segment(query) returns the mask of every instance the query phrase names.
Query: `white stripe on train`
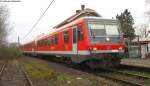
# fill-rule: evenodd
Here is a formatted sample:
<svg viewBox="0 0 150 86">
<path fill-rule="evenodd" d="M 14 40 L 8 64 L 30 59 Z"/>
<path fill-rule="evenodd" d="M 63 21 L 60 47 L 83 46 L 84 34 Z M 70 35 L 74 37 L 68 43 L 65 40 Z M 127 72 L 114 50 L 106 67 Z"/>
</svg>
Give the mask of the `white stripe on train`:
<svg viewBox="0 0 150 86">
<path fill-rule="evenodd" d="M 122 53 L 125 51 L 123 50 L 101 50 L 91 51 L 91 52 L 86 50 L 84 51 L 77 51 L 79 52 L 71 51 L 22 51 L 25 53 L 33 53 L 46 54 L 77 54 L 77 53 L 81 55 L 90 55 L 92 53 Z"/>
</svg>

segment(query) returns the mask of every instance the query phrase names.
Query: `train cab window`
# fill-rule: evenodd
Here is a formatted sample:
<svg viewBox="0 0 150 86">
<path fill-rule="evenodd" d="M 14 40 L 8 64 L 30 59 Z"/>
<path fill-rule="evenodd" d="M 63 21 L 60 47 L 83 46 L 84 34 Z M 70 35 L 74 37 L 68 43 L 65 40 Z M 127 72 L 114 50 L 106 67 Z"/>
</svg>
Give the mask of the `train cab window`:
<svg viewBox="0 0 150 86">
<path fill-rule="evenodd" d="M 64 31 L 64 43 L 68 43 L 69 39 L 69 31 Z"/>
<path fill-rule="evenodd" d="M 58 34 L 56 34 L 55 37 L 55 44 L 58 44 Z"/>
<path fill-rule="evenodd" d="M 78 40 L 81 41 L 82 41 L 84 37 L 83 38 L 83 33 L 82 26 L 80 25 L 78 25 L 77 29 L 78 27 L 77 31 L 78 35 Z"/>
<path fill-rule="evenodd" d="M 111 24 L 113 25 L 105 25 L 106 33 L 108 35 L 119 35 L 119 33 L 118 26 L 114 24 L 115 25 Z"/>
</svg>

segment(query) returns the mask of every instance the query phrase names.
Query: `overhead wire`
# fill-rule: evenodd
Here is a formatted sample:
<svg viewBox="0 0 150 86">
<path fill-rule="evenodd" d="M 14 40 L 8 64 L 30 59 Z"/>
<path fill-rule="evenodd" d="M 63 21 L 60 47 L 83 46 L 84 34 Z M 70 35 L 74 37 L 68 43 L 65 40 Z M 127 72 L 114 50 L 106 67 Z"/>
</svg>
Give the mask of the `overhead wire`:
<svg viewBox="0 0 150 86">
<path fill-rule="evenodd" d="M 54 1 L 55 0 L 52 0 L 46 9 L 39 18 L 32 27 L 28 32 L 23 38 L 24 39 L 30 34 L 39 22 L 47 11 L 50 7 Z"/>
</svg>

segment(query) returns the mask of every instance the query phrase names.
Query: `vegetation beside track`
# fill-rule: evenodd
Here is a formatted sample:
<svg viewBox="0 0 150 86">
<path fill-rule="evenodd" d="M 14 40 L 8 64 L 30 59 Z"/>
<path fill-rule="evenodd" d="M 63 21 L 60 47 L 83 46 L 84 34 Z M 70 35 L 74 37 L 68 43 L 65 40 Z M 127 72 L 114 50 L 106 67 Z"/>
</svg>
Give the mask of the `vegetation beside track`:
<svg viewBox="0 0 150 86">
<path fill-rule="evenodd" d="M 35 79 L 34 83 L 35 81 L 36 86 L 41 86 L 41 85 L 37 85 L 37 82 L 41 82 L 42 81 L 42 86 L 43 84 L 48 82 L 50 84 L 54 86 L 101 86 L 99 85 L 106 86 L 117 86 L 116 83 L 108 82 L 107 80 L 103 79 L 103 81 L 98 77 L 82 74 L 84 75 L 70 74 L 62 72 L 63 73 L 61 73 L 50 67 L 47 63 L 43 62 L 32 61 L 28 62 L 30 61 L 25 61 L 21 60 L 20 62 L 22 63 L 25 69 L 30 76 L 34 81 Z M 49 84 L 44 85 L 46 86 Z"/>
<path fill-rule="evenodd" d="M 30 75 L 34 78 L 47 80 L 48 79 L 55 78 L 56 76 L 56 74 L 54 70 L 50 69 L 46 69 L 46 71 L 42 71 L 43 69 L 43 67 L 44 69 L 46 65 L 42 64 L 43 65 L 36 64 L 36 65 L 33 63 L 27 63 L 29 64 L 24 63 L 25 68 Z"/>
<path fill-rule="evenodd" d="M 8 41 L 8 37 L 10 33 L 13 28 L 11 27 L 14 27 L 9 24 L 9 18 L 8 20 L 9 16 L 9 10 L 6 4 L 0 4 L 0 60 L 8 60 L 13 59 L 17 57 L 20 57 L 21 55 L 21 51 L 20 53 L 18 46 L 20 45 L 16 43 L 9 43 Z"/>
</svg>

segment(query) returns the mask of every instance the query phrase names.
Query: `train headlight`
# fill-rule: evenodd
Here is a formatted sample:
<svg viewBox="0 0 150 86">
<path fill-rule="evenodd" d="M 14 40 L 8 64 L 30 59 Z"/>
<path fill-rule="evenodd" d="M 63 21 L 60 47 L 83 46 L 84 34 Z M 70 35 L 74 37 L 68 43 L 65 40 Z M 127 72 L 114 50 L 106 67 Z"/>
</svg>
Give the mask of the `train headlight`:
<svg viewBox="0 0 150 86">
<path fill-rule="evenodd" d="M 119 46 L 119 50 L 122 50 L 124 48 L 120 47 Z"/>
<path fill-rule="evenodd" d="M 95 51 L 98 49 L 95 47 L 92 49 Z"/>
<path fill-rule="evenodd" d="M 110 37 L 109 39 L 107 36 L 106 41 L 110 41 Z"/>
</svg>

